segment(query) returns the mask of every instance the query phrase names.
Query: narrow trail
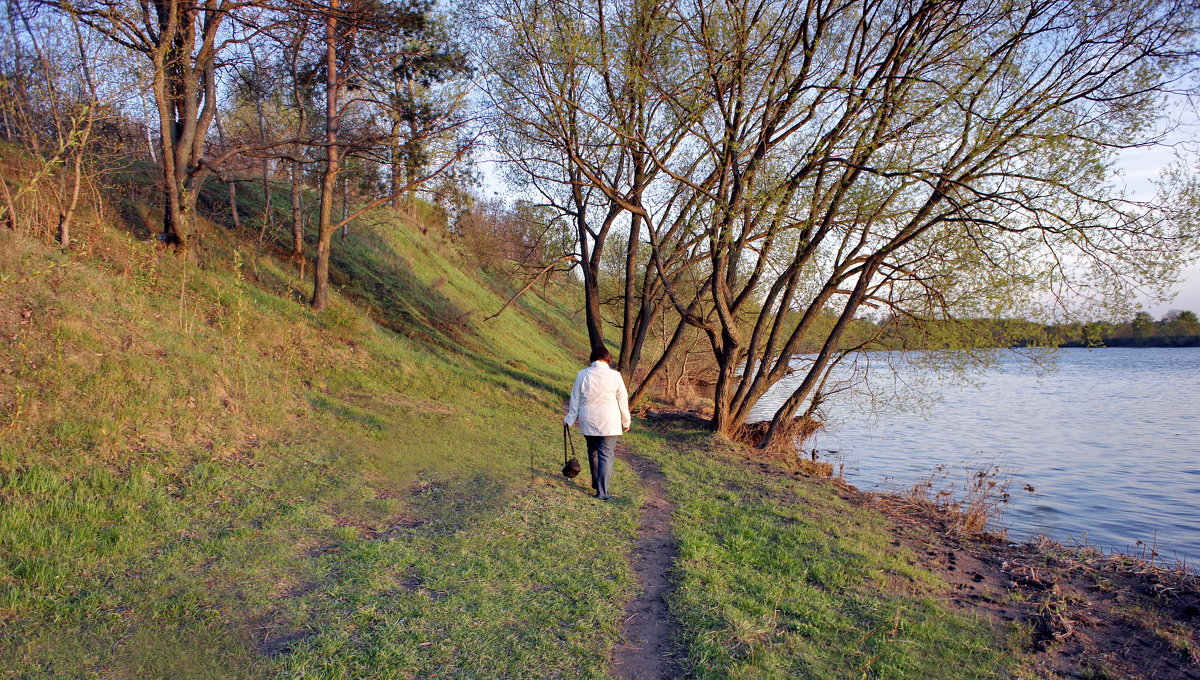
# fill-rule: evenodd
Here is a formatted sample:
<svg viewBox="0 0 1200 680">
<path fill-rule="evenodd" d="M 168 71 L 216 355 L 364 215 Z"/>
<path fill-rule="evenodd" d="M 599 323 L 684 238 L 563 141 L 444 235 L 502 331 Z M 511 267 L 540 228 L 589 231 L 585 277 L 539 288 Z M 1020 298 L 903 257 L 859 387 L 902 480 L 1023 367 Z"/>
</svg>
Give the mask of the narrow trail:
<svg viewBox="0 0 1200 680">
<path fill-rule="evenodd" d="M 610 664 L 613 676 L 622 680 L 667 680 L 679 677 L 679 665 L 672 646 L 674 624 L 669 615 L 666 598 L 671 586 L 668 573 L 676 556 L 676 549 L 670 528 L 674 507 L 663 488 L 664 477 L 657 464 L 637 456 L 623 446 L 618 449 L 618 456 L 639 474 L 646 493 L 646 500 L 642 512 L 638 538 L 633 549 L 632 566 L 639 579 L 640 593 L 626 604 L 626 619 L 622 627 L 622 642 L 613 648 Z"/>
</svg>

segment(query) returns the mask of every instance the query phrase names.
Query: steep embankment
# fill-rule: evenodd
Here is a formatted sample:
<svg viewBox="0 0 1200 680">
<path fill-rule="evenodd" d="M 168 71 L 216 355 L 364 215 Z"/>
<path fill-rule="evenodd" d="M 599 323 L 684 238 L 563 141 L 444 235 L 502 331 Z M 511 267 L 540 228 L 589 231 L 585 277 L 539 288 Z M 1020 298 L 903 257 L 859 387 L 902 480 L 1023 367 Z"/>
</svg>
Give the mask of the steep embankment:
<svg viewBox="0 0 1200 680">
<path fill-rule="evenodd" d="M 636 497 L 615 505 L 594 503 L 581 486 L 556 478 L 560 405 L 586 340 L 575 332 L 569 287 L 533 292 L 491 324 L 480 320 L 501 305 L 508 290 L 467 266 L 455 246 L 389 217 L 360 228 L 338 245 L 337 295 L 331 310 L 315 316 L 300 301 L 307 284 L 284 263 L 259 251 L 250 224 L 244 237 L 206 223 L 199 268 L 119 229 L 81 225 L 79 246 L 67 255 L 32 237 L 0 233 L 0 677 L 104 677 L 602 677 L 620 626 L 620 602 L 634 585 L 623 555 L 636 525 Z M 634 476 L 620 470 L 617 485 L 632 489 Z"/>
</svg>

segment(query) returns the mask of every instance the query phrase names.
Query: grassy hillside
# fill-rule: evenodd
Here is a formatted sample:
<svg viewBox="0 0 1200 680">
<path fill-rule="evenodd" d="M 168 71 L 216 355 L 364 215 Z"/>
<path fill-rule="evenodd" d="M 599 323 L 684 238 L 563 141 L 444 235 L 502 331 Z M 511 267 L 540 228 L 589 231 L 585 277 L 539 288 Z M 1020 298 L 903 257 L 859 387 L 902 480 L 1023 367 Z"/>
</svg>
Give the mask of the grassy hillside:
<svg viewBox="0 0 1200 680">
<path fill-rule="evenodd" d="M 155 217 L 143 204 L 148 187 L 133 184 L 110 204 L 89 206 L 69 253 L 19 230 L 0 230 L 0 678 L 606 678 L 636 580 L 628 561 L 645 499 L 634 471 L 617 463 L 614 503 L 595 502 L 585 484 L 558 476 L 561 406 L 587 344 L 578 317 L 578 289 L 566 282 L 535 288 L 491 323 L 482 320 L 502 305 L 514 285 L 479 270 L 452 240 L 383 210 L 336 243 L 333 307 L 317 316 L 303 303 L 309 284 L 281 257 L 284 233 L 258 243 L 261 194 L 244 187 L 242 231 L 203 221 L 197 262 L 183 262 L 145 237 Z M 1048 678 L 1025 662 L 1032 630 L 950 606 L 957 591 L 902 544 L 895 524 L 830 482 L 747 460 L 748 451 L 684 425 L 638 422 L 625 444 L 660 467 L 675 511 L 671 529 L 678 553 L 668 577 L 677 666 L 695 678 Z M 219 185 L 205 198 L 211 215 L 222 197 Z"/>
<path fill-rule="evenodd" d="M 330 311 L 315 317 L 299 300 L 308 287 L 287 264 L 259 254 L 252 240 L 206 222 L 199 268 L 131 235 L 129 225 L 80 225 L 81 247 L 66 254 L 30 237 L 0 230 L 0 677 L 413 677 L 543 676 L 601 677 L 618 628 L 620 595 L 632 588 L 622 549 L 635 524 L 636 497 L 614 505 L 595 504 L 579 486 L 556 479 L 561 403 L 586 343 L 564 304 L 532 294 L 493 322 L 482 322 L 504 299 L 462 260 L 454 246 L 390 217 L 360 228 L 337 244 L 338 295 Z M 564 525 L 593 527 L 594 533 L 552 530 Z M 549 296 L 571 300 L 571 288 L 550 289 Z"/>
</svg>

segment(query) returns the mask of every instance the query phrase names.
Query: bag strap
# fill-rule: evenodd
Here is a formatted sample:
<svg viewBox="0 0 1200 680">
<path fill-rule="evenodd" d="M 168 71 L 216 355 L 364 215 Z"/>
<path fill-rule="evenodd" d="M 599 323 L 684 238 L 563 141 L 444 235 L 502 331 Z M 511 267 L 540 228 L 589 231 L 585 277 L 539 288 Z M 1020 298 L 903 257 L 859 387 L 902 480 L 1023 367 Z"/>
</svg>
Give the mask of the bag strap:
<svg viewBox="0 0 1200 680">
<path fill-rule="evenodd" d="M 570 444 L 571 456 L 572 458 L 576 457 L 573 441 L 569 434 L 569 428 L 570 426 L 564 423 L 563 428 L 563 437 L 564 441 L 563 445 L 564 459 L 564 465 L 568 462 L 567 451 L 568 443 Z"/>
</svg>

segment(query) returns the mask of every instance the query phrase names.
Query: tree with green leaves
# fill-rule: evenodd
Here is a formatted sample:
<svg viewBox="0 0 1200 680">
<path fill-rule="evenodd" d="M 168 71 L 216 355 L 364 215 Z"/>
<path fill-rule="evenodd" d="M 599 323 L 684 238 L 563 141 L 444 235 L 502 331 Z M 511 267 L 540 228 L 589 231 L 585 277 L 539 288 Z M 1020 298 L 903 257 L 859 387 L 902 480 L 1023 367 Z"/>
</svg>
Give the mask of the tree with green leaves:
<svg viewBox="0 0 1200 680">
<path fill-rule="evenodd" d="M 426 0 L 415 3 L 410 9 L 425 17 L 425 21 L 377 36 L 383 54 L 389 55 L 371 77 L 373 87 L 386 97 L 387 106 L 382 109 L 389 121 L 391 139 L 388 162 L 393 209 L 399 210 L 405 197 L 411 202 L 425 172 L 447 155 L 455 155 L 465 142 L 459 137 L 467 121 L 468 80 L 473 72 L 464 49 L 454 39 L 444 18 L 433 14 L 433 2 Z"/>
<path fill-rule="evenodd" d="M 794 370 L 801 374 L 759 445 L 768 445 L 806 401 L 814 397 L 843 348 L 842 335 L 864 307 L 875 306 L 916 320 L 998 315 L 996 311 L 1078 302 L 1091 290 L 1104 296 L 1130 279 L 1154 285 L 1195 248 L 1192 206 L 1164 200 L 1139 204 L 1122 198 L 1106 180 L 1110 150 L 1157 141 L 1147 130 L 1160 113 L 1155 102 L 1192 63 L 1193 9 L 1182 2 L 1085 4 L 1069 1 L 1001 3 L 786 3 L 735 0 L 707 10 L 679 9 L 681 47 L 696 55 L 695 67 L 683 77 L 709 94 L 708 114 L 693 129 L 705 173 L 671 173 L 705 194 L 715 320 L 706 324 L 719 367 L 713 427 L 726 432 L 736 428 L 766 391 Z M 795 352 L 827 308 L 838 310 L 833 326 L 819 331 L 820 351 L 798 361 Z M 787 326 L 788 311 L 804 309 L 800 323 Z"/>
<path fill-rule="evenodd" d="M 606 298 L 614 299 L 611 324 L 621 330 L 617 366 L 632 384 L 634 401 L 643 394 L 643 388 L 663 367 L 683 336 L 683 324 L 677 320 L 671 338 L 650 368 L 642 373 L 643 351 L 659 315 L 670 307 L 664 280 L 673 281 L 678 289 L 690 288 L 695 268 L 704 264 L 697 254 L 699 240 L 686 228 L 697 204 L 689 192 L 672 189 L 660 179 L 667 161 L 686 135 L 689 115 L 666 98 L 650 96 L 655 83 L 670 83 L 675 65 L 665 30 L 670 5 L 642 0 L 569 3 L 558 0 L 493 0 L 475 7 L 476 40 L 487 67 L 487 92 L 494 106 L 493 129 L 511 178 L 530 189 L 530 198 L 556 212 L 574 233 L 572 255 L 582 276 L 586 329 L 592 346 L 606 343 Z M 660 266 L 650 267 L 649 242 L 659 244 L 653 252 Z"/>
<path fill-rule="evenodd" d="M 1131 324 L 1134 337 L 1140 339 L 1147 339 L 1155 336 L 1157 329 L 1153 316 L 1144 311 L 1138 311 L 1133 318 Z"/>
<path fill-rule="evenodd" d="M 1163 315 L 1161 322 L 1161 335 L 1178 337 L 1200 335 L 1200 323 L 1195 312 L 1188 310 L 1172 310 Z"/>
<path fill-rule="evenodd" d="M 622 21 L 632 3 L 599 3 L 587 9 L 555 0 L 506 3 L 510 34 L 524 41 L 518 58 L 493 63 L 512 111 L 505 133 L 526 176 L 560 187 L 562 211 L 582 221 L 579 243 L 599 245 L 617 214 L 639 214 L 649 243 L 651 265 L 677 316 L 706 335 L 716 367 L 713 429 L 735 434 L 764 393 L 790 376 L 789 393 L 758 443 L 768 447 L 798 413 L 819 402 L 833 365 L 866 346 L 849 335 L 865 310 L 932 329 L 970 329 L 956 319 L 1043 316 L 1165 285 L 1196 249 L 1193 181 L 1184 173 L 1171 176 L 1155 200 L 1131 201 L 1110 180 L 1114 151 L 1160 143 L 1161 101 L 1194 65 L 1195 9 L 1183 1 L 1084 3 L 1073 0 L 903 2 L 756 0 L 656 4 L 647 74 L 623 94 L 649 113 L 641 127 L 622 126 L 604 84 L 605 55 L 635 42 L 635 22 Z M 666 262 L 671 246 L 655 237 L 674 220 L 682 226 L 674 242 L 695 244 L 701 261 L 688 261 L 693 277 L 680 279 Z M 623 179 L 638 156 L 652 169 L 641 183 Z"/>
</svg>

